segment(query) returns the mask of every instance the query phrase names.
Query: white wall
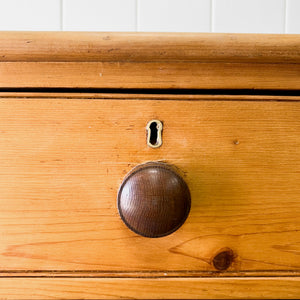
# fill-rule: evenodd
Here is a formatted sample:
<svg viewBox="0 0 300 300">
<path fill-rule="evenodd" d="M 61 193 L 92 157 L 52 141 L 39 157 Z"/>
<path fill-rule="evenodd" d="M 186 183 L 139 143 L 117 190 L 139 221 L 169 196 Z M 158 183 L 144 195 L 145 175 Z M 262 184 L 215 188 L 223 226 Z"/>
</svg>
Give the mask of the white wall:
<svg viewBox="0 0 300 300">
<path fill-rule="evenodd" d="M 300 0 L 0 0 L 0 30 L 37 30 L 56 31 L 60 30 L 69 31 L 149 31 L 178 32 L 227 32 L 260 33 L 300 33 Z"/>
</svg>

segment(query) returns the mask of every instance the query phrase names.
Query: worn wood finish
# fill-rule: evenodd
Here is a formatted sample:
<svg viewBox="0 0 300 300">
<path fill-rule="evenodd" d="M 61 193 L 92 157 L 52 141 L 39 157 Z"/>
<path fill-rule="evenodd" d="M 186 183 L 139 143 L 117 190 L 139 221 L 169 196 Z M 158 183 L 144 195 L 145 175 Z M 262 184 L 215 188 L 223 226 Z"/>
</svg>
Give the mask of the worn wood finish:
<svg viewBox="0 0 300 300">
<path fill-rule="evenodd" d="M 151 62 L 181 61 L 243 62 L 276 63 L 300 63 L 300 40 L 299 35 L 265 34 L 225 34 L 193 33 L 140 33 L 130 32 L 124 33 L 84 32 L 0 32 L 0 61 L 57 61 L 64 62 L 68 61 L 79 62 L 97 61 L 110 62 L 116 61 Z"/>
<path fill-rule="evenodd" d="M 170 278 L 145 279 L 139 278 L 131 279 L 71 278 L 0 278 L 0 294 L 3 299 L 57 299 L 144 299 L 251 299 L 295 299 L 299 298 L 300 290 L 300 277 L 292 278 L 280 277 L 278 278 Z"/>
<path fill-rule="evenodd" d="M 188 187 L 180 175 L 167 164 L 155 162 L 148 163 L 139 165 L 130 172 L 123 181 L 118 192 L 118 207 L 119 213 L 122 219 L 127 226 L 136 233 L 146 237 L 154 238 L 166 236 L 177 230 L 185 221 L 189 213 L 191 204 L 190 193 Z"/>
<path fill-rule="evenodd" d="M 288 101 L 282 96 L 280 101 L 264 101 L 264 96 L 258 101 L 245 101 L 195 100 L 191 101 L 167 100 L 153 100 L 96 99 L 72 99 L 72 94 L 66 94 L 64 98 L 4 98 L 0 99 L 0 109 L 3 113 L 0 122 L 0 155 L 1 170 L 0 179 L 1 231 L 0 262 L 3 270 L 61 270 L 109 272 L 126 271 L 130 272 L 173 271 L 184 273 L 189 271 L 206 272 L 216 271 L 216 261 L 221 252 L 231 251 L 235 254 L 227 272 L 261 272 L 266 276 L 288 271 L 299 272 L 300 264 L 298 252 L 300 240 L 299 232 L 300 224 L 299 191 L 300 107 L 298 101 Z M 146 161 L 162 160 L 177 167 L 190 189 L 193 200 L 190 215 L 183 226 L 170 236 L 158 239 L 148 239 L 136 235 L 123 224 L 117 212 L 117 192 L 124 176 L 135 166 Z M 157 149 L 147 148 L 145 127 L 148 121 L 155 118 L 164 121 L 163 146 Z"/>
<path fill-rule="evenodd" d="M 27 62 L 0 62 L 0 88 L 105 88 L 174 89 L 262 89 L 285 90 L 300 90 L 300 68 L 298 64 L 223 63 L 171 62 L 166 63 L 156 62 L 134 63 L 128 62 Z"/>
<path fill-rule="evenodd" d="M 214 34 L 140 33 L 59 33 L 1 32 L 0 37 L 0 88 L 39 87 L 129 88 L 161 88 L 172 89 L 176 88 L 195 89 L 266 89 L 283 90 L 288 89 L 295 90 L 300 89 L 300 50 L 300 37 L 296 35 L 266 35 Z"/>
</svg>

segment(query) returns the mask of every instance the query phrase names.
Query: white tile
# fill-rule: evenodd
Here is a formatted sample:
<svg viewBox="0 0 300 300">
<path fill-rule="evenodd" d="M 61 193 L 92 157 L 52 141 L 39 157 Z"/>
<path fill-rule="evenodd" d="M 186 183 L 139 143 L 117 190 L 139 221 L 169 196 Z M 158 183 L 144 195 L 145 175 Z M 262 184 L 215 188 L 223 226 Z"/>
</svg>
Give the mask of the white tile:
<svg viewBox="0 0 300 300">
<path fill-rule="evenodd" d="M 284 33 L 285 8 L 285 4 L 284 0 L 213 0 L 213 26 L 212 28 L 214 32 L 250 33 Z"/>
<path fill-rule="evenodd" d="M 138 31 L 171 32 L 210 32 L 210 21 L 211 9 L 210 0 L 138 0 Z"/>
<path fill-rule="evenodd" d="M 287 0 L 286 6 L 287 6 L 286 25 L 286 33 L 291 33 L 300 34 L 300 0 Z"/>
<path fill-rule="evenodd" d="M 61 21 L 60 0 L 0 0 L 0 30 L 16 30 L 21 31 L 25 30 L 30 31 L 32 30 L 37 31 L 55 31 L 60 30 Z"/>
<path fill-rule="evenodd" d="M 63 5 L 63 30 L 82 31 L 136 31 L 136 0 L 64 0 Z"/>
</svg>

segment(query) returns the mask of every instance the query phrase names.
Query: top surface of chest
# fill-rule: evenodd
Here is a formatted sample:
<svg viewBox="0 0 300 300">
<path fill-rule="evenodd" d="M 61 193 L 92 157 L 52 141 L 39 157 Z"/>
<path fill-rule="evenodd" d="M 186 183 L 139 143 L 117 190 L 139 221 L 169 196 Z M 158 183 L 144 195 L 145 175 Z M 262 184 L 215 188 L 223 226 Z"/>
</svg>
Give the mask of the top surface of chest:
<svg viewBox="0 0 300 300">
<path fill-rule="evenodd" d="M 299 70 L 300 56 L 299 50 L 300 40 L 299 35 L 208 34 L 179 33 L 96 33 L 60 32 L 56 33 L 10 32 L 1 32 L 0 37 L 0 88 L 71 88 L 124 89 L 196 89 L 291 90 L 300 90 Z"/>
</svg>

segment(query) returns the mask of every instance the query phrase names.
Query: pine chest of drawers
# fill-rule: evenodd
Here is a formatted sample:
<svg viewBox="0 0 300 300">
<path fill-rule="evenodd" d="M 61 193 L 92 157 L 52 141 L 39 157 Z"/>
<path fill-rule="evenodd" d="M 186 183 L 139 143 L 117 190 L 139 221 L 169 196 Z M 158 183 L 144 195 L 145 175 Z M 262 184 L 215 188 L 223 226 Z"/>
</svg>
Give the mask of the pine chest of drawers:
<svg viewBox="0 0 300 300">
<path fill-rule="evenodd" d="M 0 299 L 113 299 L 124 298 L 159 299 L 221 299 L 240 298 L 261 299 L 300 298 L 300 37 L 296 35 L 168 34 L 110 33 L 33 33 L 1 32 L 0 40 Z"/>
</svg>

